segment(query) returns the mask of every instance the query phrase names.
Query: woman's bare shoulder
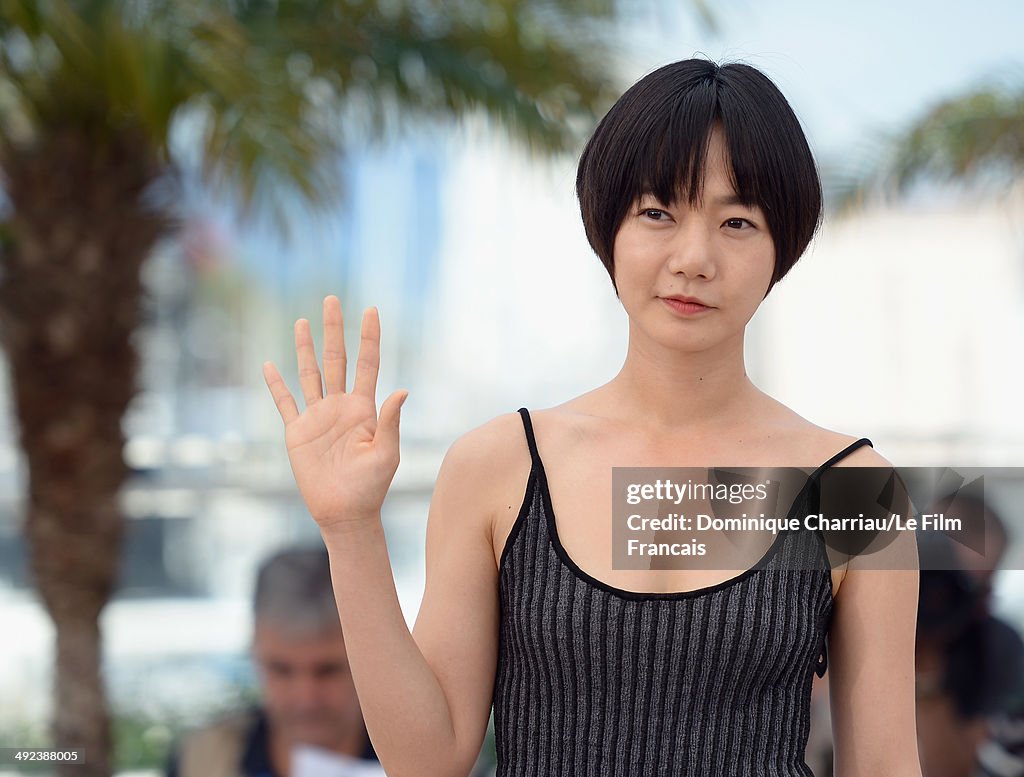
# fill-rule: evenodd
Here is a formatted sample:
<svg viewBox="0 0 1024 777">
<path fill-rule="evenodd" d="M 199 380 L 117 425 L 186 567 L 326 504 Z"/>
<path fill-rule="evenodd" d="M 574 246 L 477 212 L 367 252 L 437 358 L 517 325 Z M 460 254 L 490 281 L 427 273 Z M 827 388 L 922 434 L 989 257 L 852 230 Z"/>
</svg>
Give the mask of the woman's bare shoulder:
<svg viewBox="0 0 1024 777">
<path fill-rule="evenodd" d="M 449 453 L 468 463 L 474 477 L 485 477 L 499 485 L 504 491 L 506 483 L 515 491 L 531 470 L 532 460 L 526 429 L 527 421 L 518 411 L 511 411 L 494 417 L 464 433 L 453 442 Z M 572 447 L 603 432 L 603 426 L 599 417 L 588 415 L 572 405 L 571 401 L 561 405 L 542 408 L 527 408 L 527 414 L 541 458 L 551 457 L 557 459 Z"/>
<path fill-rule="evenodd" d="M 482 523 L 480 527 L 489 537 L 496 565 L 510 530 L 521 508 L 533 465 L 523 417 L 518 411 L 499 414 L 464 433 L 453 442 L 446 455 L 456 486 L 462 493 L 461 503 L 477 515 Z M 541 413 L 529 410 L 531 421 Z"/>
<path fill-rule="evenodd" d="M 522 415 L 514 410 L 494 417 L 466 431 L 453 441 L 446 456 L 457 459 L 471 477 L 493 475 L 519 463 L 531 460 Z"/>
<path fill-rule="evenodd" d="M 518 412 L 512 411 L 492 418 L 464 432 L 451 443 L 441 463 L 434 489 L 435 498 L 439 492 L 451 494 L 455 493 L 462 519 L 471 523 L 474 530 L 480 530 L 493 544 L 496 529 L 502 525 L 502 517 L 516 506 L 517 493 L 521 497 L 522 484 L 528 480 L 532 465 L 523 419 Z"/>
<path fill-rule="evenodd" d="M 812 461 L 825 462 L 866 436 L 862 434 L 853 434 L 828 428 L 814 423 L 779 402 L 779 410 L 775 423 L 779 437 L 785 441 L 786 447 L 813 452 Z M 835 463 L 834 466 L 891 466 L 887 460 L 873 448 L 873 440 L 871 445 L 865 444 L 858 447 Z"/>
</svg>

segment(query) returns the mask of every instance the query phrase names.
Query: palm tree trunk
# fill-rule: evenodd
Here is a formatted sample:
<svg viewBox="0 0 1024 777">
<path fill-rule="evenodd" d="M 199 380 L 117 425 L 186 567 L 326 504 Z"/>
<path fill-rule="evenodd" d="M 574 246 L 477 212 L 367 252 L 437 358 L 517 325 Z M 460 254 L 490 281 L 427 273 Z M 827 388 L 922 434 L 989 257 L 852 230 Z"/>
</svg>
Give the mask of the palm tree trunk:
<svg viewBox="0 0 1024 777">
<path fill-rule="evenodd" d="M 62 767 L 61 776 L 110 777 L 112 766 L 110 725 L 102 674 L 99 616 L 116 586 L 124 524 L 117 495 L 128 473 L 123 457 L 122 417 L 134 393 L 137 359 L 131 338 L 139 319 L 142 263 L 168 224 L 162 216 L 145 211 L 138 196 L 159 174 L 161 165 L 139 135 L 126 131 L 114 142 L 102 142 L 74 130 L 57 130 L 38 137 L 31 147 L 6 154 L 1 164 L 13 210 L 8 227 L 12 238 L 2 258 L 0 285 L 0 335 L 8 358 L 21 447 L 27 462 L 26 528 L 33 580 L 57 630 L 52 732 L 54 746 L 84 750 L 85 765 Z"/>
</svg>

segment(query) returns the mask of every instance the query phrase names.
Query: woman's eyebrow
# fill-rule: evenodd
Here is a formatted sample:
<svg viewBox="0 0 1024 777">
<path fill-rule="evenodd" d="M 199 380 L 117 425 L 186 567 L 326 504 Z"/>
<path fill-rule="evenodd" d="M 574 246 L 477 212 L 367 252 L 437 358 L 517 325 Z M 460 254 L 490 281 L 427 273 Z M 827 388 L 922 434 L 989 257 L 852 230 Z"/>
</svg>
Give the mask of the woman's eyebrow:
<svg viewBox="0 0 1024 777">
<path fill-rule="evenodd" d="M 739 195 L 734 192 L 732 193 L 714 198 L 713 203 L 719 205 L 729 206 L 734 205 L 741 205 L 747 207 L 754 207 L 753 205 L 749 205 L 742 200 Z"/>
<path fill-rule="evenodd" d="M 727 194 L 723 194 L 711 199 L 711 205 L 715 207 L 727 207 L 738 206 L 753 212 L 757 210 L 759 206 L 755 203 L 745 202 L 736 192 L 731 192 Z M 662 201 L 653 191 L 647 190 L 640 193 L 637 198 L 637 204 L 649 198 L 659 204 L 663 204 Z M 670 205 L 674 203 L 669 202 Z"/>
</svg>

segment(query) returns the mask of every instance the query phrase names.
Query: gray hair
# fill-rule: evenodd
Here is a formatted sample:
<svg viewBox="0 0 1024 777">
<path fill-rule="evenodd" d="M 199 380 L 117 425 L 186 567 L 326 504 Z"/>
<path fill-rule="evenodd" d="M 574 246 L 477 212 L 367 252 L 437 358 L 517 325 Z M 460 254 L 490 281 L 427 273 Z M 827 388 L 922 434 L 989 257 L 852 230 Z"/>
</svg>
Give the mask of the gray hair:
<svg viewBox="0 0 1024 777">
<path fill-rule="evenodd" d="M 278 552 L 263 562 L 258 571 L 253 602 L 255 619 L 271 623 L 289 632 L 315 633 L 341 627 L 331 580 L 328 552 L 323 546 L 289 548 Z"/>
</svg>

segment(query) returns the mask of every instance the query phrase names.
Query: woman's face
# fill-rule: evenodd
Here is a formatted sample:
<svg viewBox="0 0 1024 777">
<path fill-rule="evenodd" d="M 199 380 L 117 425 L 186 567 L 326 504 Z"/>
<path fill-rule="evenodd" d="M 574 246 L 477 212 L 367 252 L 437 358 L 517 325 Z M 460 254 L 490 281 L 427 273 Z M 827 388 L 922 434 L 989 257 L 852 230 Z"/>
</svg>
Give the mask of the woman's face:
<svg viewBox="0 0 1024 777">
<path fill-rule="evenodd" d="M 620 299 L 631 320 L 631 327 L 639 326 L 647 336 L 674 350 L 701 351 L 741 335 L 766 293 L 774 270 L 774 246 L 762 209 L 727 202 L 735 194 L 726 167 L 727 152 L 721 132 L 717 127 L 712 133 L 706 161 L 703 204 L 692 210 L 686 202 L 661 203 L 651 194 L 645 194 L 631 206 L 616 235 L 614 246 L 614 275 Z M 699 300 L 703 305 L 674 305 L 665 298 L 682 295 Z"/>
</svg>

